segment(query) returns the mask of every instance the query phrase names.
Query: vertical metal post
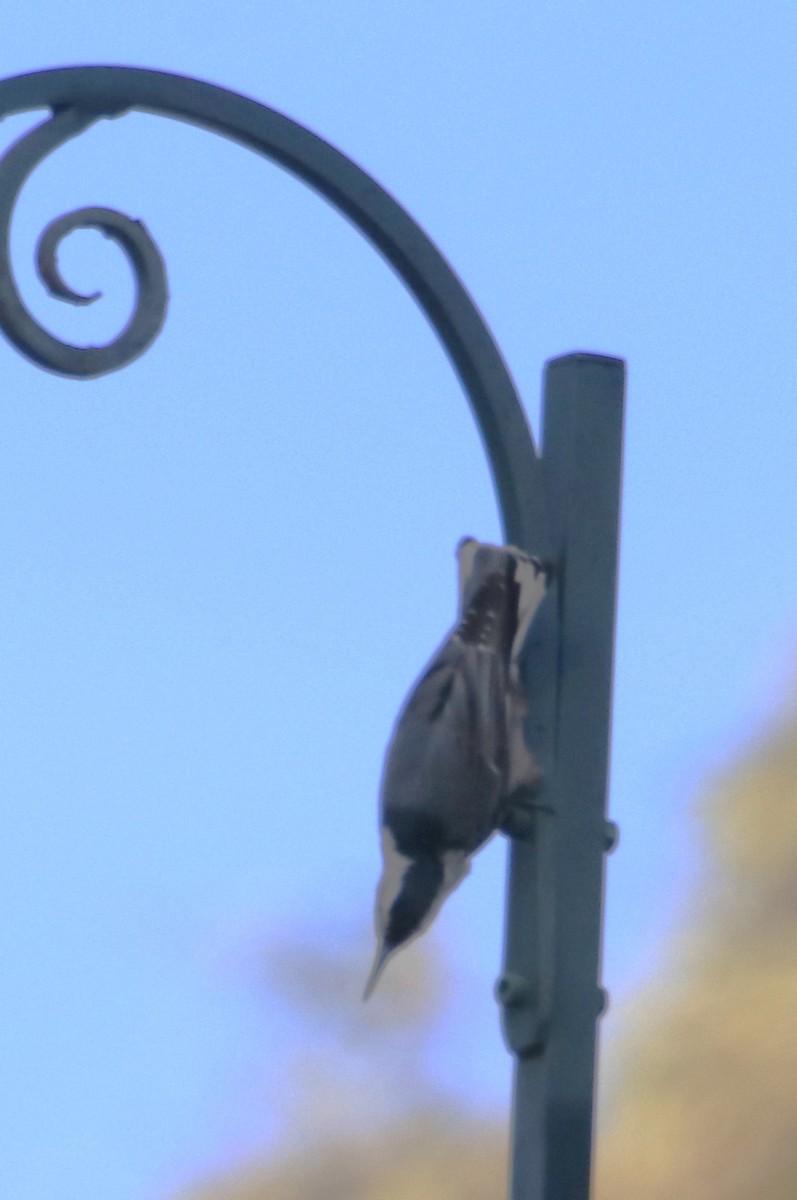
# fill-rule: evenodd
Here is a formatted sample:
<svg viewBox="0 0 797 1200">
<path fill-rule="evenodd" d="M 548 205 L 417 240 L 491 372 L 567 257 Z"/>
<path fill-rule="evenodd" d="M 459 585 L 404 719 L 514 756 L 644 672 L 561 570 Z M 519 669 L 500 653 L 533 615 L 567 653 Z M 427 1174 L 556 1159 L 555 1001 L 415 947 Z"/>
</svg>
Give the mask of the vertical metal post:
<svg viewBox="0 0 797 1200">
<path fill-rule="evenodd" d="M 524 663 L 532 707 L 530 735 L 545 776 L 534 836 L 511 844 L 505 971 L 496 988 L 503 1006 L 505 1036 L 516 1058 L 512 1121 L 511 1200 L 586 1200 L 589 1196 L 597 1019 L 605 998 L 599 984 L 604 856 L 615 840 L 606 813 L 624 397 L 624 363 L 619 359 L 577 353 L 548 362 L 545 376 L 542 459 L 557 556 L 557 578 Z"/>
</svg>

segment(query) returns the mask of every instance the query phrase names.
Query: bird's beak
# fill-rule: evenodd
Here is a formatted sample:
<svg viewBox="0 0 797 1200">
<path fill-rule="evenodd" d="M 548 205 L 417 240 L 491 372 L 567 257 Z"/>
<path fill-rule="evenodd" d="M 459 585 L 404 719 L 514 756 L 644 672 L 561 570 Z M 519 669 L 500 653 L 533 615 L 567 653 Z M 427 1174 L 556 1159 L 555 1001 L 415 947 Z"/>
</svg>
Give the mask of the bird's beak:
<svg viewBox="0 0 797 1200">
<path fill-rule="evenodd" d="M 380 942 L 377 949 L 373 965 L 364 989 L 363 997 L 363 1001 L 368 1000 L 373 991 L 385 965 L 391 953 L 391 949 L 386 946 L 384 942 Z"/>
</svg>

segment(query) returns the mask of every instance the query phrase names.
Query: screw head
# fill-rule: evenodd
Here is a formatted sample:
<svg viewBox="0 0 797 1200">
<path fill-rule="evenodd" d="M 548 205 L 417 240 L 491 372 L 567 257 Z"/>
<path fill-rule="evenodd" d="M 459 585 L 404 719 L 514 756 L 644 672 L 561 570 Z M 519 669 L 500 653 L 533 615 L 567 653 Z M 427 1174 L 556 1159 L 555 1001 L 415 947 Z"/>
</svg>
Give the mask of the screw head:
<svg viewBox="0 0 797 1200">
<path fill-rule="evenodd" d="M 530 996 L 530 988 L 526 978 L 514 972 L 504 972 L 498 979 L 494 988 L 496 1000 L 505 1007 L 518 1007 L 525 1004 Z"/>
<path fill-rule="evenodd" d="M 619 827 L 614 821 L 608 820 L 604 822 L 603 843 L 604 852 L 608 854 L 612 852 L 616 847 L 619 841 L 620 834 Z"/>
</svg>

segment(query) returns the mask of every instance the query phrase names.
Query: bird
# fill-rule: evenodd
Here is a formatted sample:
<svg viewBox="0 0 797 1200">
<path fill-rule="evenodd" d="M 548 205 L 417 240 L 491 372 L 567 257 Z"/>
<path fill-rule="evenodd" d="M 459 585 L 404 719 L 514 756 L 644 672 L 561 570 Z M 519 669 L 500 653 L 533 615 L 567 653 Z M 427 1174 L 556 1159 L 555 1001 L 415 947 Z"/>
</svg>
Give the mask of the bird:
<svg viewBox="0 0 797 1200">
<path fill-rule="evenodd" d="M 493 545 L 466 536 L 458 544 L 459 610 L 457 622 L 416 682 L 398 716 L 385 755 L 380 788 L 379 822 L 383 868 L 375 902 L 376 952 L 363 997 L 368 1000 L 390 956 L 428 929 L 447 897 L 467 875 L 472 856 L 502 827 L 510 828 L 513 812 L 530 801 L 541 777 L 522 730 L 527 708 L 519 678 L 519 657 L 530 626 L 552 578 L 551 565 L 514 547 Z"/>
</svg>

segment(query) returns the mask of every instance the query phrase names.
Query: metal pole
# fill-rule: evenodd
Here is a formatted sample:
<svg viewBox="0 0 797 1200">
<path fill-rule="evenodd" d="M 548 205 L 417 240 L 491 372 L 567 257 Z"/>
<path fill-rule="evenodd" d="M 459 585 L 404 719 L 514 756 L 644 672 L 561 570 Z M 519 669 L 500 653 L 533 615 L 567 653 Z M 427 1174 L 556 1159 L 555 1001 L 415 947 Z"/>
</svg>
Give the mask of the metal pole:
<svg viewBox="0 0 797 1200">
<path fill-rule="evenodd" d="M 510 1200 L 586 1200 L 589 1195 L 597 1018 L 605 1005 L 599 982 L 604 856 L 617 836 L 605 815 L 608 767 L 624 395 L 624 365 L 620 359 L 577 353 L 550 361 L 545 374 L 542 459 L 557 552 L 557 579 L 530 646 L 525 667 L 532 711 L 530 735 L 545 775 L 534 835 L 511 845 L 505 972 L 496 989 L 504 1008 L 504 1033 L 516 1058 L 512 1123 Z"/>
<path fill-rule="evenodd" d="M 498 984 L 506 1040 L 517 1059 L 513 1115 L 512 1200 L 584 1200 L 588 1196 L 601 913 L 602 856 L 608 844 L 605 816 L 622 427 L 624 367 L 620 360 L 578 353 L 550 362 L 546 377 L 542 460 L 537 457 L 519 397 L 492 336 L 465 289 L 433 243 L 397 202 L 351 160 L 298 123 L 253 100 L 204 82 L 163 72 L 100 66 L 45 71 L 0 81 L 0 116 L 47 107 L 52 115 L 17 141 L 0 162 L 0 331 L 37 364 L 66 376 L 88 378 L 120 368 L 145 350 L 161 328 L 167 300 L 166 273 L 157 247 L 141 223 L 104 208 L 83 208 L 53 221 L 39 242 L 38 271 L 53 294 L 77 304 L 93 299 L 73 293 L 59 276 L 54 250 L 72 228 L 99 227 L 124 248 L 138 285 L 136 307 L 127 327 L 106 347 L 76 347 L 56 339 L 28 311 L 11 272 L 9 229 L 19 191 L 38 161 L 98 120 L 137 109 L 187 121 L 235 140 L 289 169 L 339 209 L 388 260 L 428 316 L 460 376 L 482 434 L 496 486 L 507 541 L 555 563 L 558 572 L 525 653 L 524 687 L 531 701 L 528 734 L 545 778 L 533 837 L 511 845 L 505 972 Z"/>
</svg>

